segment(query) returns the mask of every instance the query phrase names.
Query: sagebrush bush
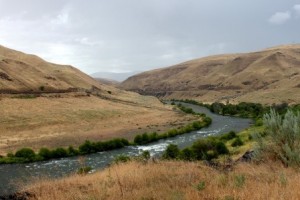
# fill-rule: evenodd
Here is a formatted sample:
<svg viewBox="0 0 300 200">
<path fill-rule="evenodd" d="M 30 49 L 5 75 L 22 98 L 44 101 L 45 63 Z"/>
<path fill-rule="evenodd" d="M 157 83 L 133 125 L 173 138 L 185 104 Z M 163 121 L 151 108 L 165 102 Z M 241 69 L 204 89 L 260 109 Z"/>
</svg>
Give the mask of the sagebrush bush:
<svg viewBox="0 0 300 200">
<path fill-rule="evenodd" d="M 295 113 L 290 110 L 288 110 L 284 116 L 280 116 L 277 112 L 272 109 L 269 114 L 264 114 L 263 120 L 265 128 L 265 133 L 268 138 L 262 140 L 262 136 L 256 136 L 259 145 L 257 149 L 258 156 L 272 156 L 276 158 L 281 160 L 285 165 L 290 166 L 300 166 L 300 116 L 299 112 L 295 114 Z"/>
</svg>

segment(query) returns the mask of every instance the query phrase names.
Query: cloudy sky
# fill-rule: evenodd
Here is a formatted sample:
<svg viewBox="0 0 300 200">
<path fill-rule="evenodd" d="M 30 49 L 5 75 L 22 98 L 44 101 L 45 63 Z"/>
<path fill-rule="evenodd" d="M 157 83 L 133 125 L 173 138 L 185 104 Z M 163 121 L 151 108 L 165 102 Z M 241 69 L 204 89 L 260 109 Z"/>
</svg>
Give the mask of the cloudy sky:
<svg viewBox="0 0 300 200">
<path fill-rule="evenodd" d="M 142 71 L 167 66 L 195 58 L 215 54 L 252 51 L 282 44 L 300 43 L 300 0 L 151 0 L 0 0 L 0 45 L 37 55 L 49 61 L 64 64 L 70 64 L 89 74 L 101 71 L 112 72 L 119 72 Z"/>
</svg>

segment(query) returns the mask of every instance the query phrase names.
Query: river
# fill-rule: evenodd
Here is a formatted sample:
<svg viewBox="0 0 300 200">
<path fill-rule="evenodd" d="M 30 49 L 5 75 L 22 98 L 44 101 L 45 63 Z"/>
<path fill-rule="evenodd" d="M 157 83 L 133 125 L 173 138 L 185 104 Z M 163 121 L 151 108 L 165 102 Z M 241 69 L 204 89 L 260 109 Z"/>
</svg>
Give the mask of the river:
<svg viewBox="0 0 300 200">
<path fill-rule="evenodd" d="M 92 154 L 79 157 L 75 157 L 46 161 L 22 164 L 0 165 L 0 196 L 14 192 L 17 187 L 16 183 L 26 183 L 40 177 L 44 178 L 45 177 L 56 178 L 66 176 L 76 172 L 83 165 L 92 167 L 93 171 L 101 169 L 109 165 L 114 158 L 115 157 L 122 154 L 132 156 L 137 155 L 143 151 L 148 150 L 152 156 L 159 156 L 170 143 L 175 144 L 182 148 L 189 146 L 196 140 L 200 138 L 229 132 L 233 130 L 237 132 L 249 127 L 253 120 L 234 117 L 217 115 L 209 111 L 207 108 L 185 103 L 181 103 L 185 106 L 191 108 L 196 112 L 203 113 L 212 118 L 212 123 L 209 127 L 201 129 L 201 130 L 177 136 L 173 138 L 164 139 L 144 146 L 130 146 L 120 149 Z"/>
</svg>

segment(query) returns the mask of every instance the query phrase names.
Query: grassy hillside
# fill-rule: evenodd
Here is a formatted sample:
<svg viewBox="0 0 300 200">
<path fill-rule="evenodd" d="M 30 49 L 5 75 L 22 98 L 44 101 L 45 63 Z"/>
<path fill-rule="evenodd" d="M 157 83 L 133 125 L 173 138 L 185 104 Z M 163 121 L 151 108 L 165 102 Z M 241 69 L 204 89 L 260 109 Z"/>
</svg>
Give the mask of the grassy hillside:
<svg viewBox="0 0 300 200">
<path fill-rule="evenodd" d="M 180 125 L 194 117 L 188 117 L 179 112 L 173 111 L 171 106 L 165 106 L 157 99 L 153 97 L 142 96 L 136 93 L 124 91 L 108 85 L 102 84 L 75 68 L 70 66 L 63 66 L 49 63 L 36 56 L 23 53 L 0 46 L 0 108 L 1 112 L 0 123 L 0 155 L 13 151 L 22 147 L 33 147 L 35 150 L 41 147 L 47 147 L 51 148 L 71 145 L 75 146 L 81 144 L 86 140 L 104 140 L 119 137 L 131 139 L 137 134 L 147 131 L 163 131 L 168 129 L 173 124 Z"/>
<path fill-rule="evenodd" d="M 271 48 L 261 51 L 249 53 L 238 54 L 220 55 L 197 59 L 179 64 L 174 66 L 155 70 L 142 73 L 131 77 L 122 83 L 122 87 L 128 90 L 136 91 L 142 94 L 149 94 L 162 97 L 168 99 L 172 98 L 177 99 L 196 99 L 204 102 L 229 101 L 233 103 L 243 101 L 261 103 L 279 103 L 283 102 L 292 103 L 297 103 L 300 99 L 300 45 L 288 45 Z"/>
<path fill-rule="evenodd" d="M 93 86 L 101 89 L 99 83 L 87 75 L 83 73 L 77 69 L 71 66 L 63 65 L 59 65 L 47 62 L 36 56 L 27 54 L 10 49 L 0 46 L 0 93 L 15 92 L 42 92 L 62 90 L 67 90 L 77 88 L 89 89 Z"/>
</svg>

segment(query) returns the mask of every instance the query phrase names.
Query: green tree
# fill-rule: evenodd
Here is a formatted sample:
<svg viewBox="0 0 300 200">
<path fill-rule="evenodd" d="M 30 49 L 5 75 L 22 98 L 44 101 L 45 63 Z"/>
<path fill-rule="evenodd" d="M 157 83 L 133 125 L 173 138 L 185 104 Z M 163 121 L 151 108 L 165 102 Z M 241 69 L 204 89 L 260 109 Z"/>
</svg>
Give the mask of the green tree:
<svg viewBox="0 0 300 200">
<path fill-rule="evenodd" d="M 84 154 L 95 153 L 96 152 L 94 146 L 95 145 L 91 142 L 87 140 L 86 139 L 85 143 L 79 146 L 79 152 L 80 154 Z"/>
<path fill-rule="evenodd" d="M 38 155 L 42 157 L 43 159 L 48 160 L 46 159 L 51 159 L 52 157 L 52 152 L 47 148 L 41 148 L 39 151 Z"/>
<path fill-rule="evenodd" d="M 34 159 L 36 155 L 34 151 L 32 149 L 28 148 L 23 148 L 19 150 L 15 153 L 15 157 L 23 158 L 26 159 L 30 161 L 34 160 Z"/>
<path fill-rule="evenodd" d="M 142 142 L 143 140 L 141 135 L 136 135 L 134 139 L 134 143 L 139 145 L 143 143 Z"/>
<path fill-rule="evenodd" d="M 62 148 L 58 147 L 60 148 L 57 148 L 53 150 L 52 151 L 52 157 L 55 158 L 61 158 L 69 156 L 68 155 L 68 153 L 66 149 Z"/>
<path fill-rule="evenodd" d="M 162 157 L 165 159 L 174 159 L 178 158 L 180 151 L 177 145 L 171 144 L 169 144 Z"/>
</svg>

